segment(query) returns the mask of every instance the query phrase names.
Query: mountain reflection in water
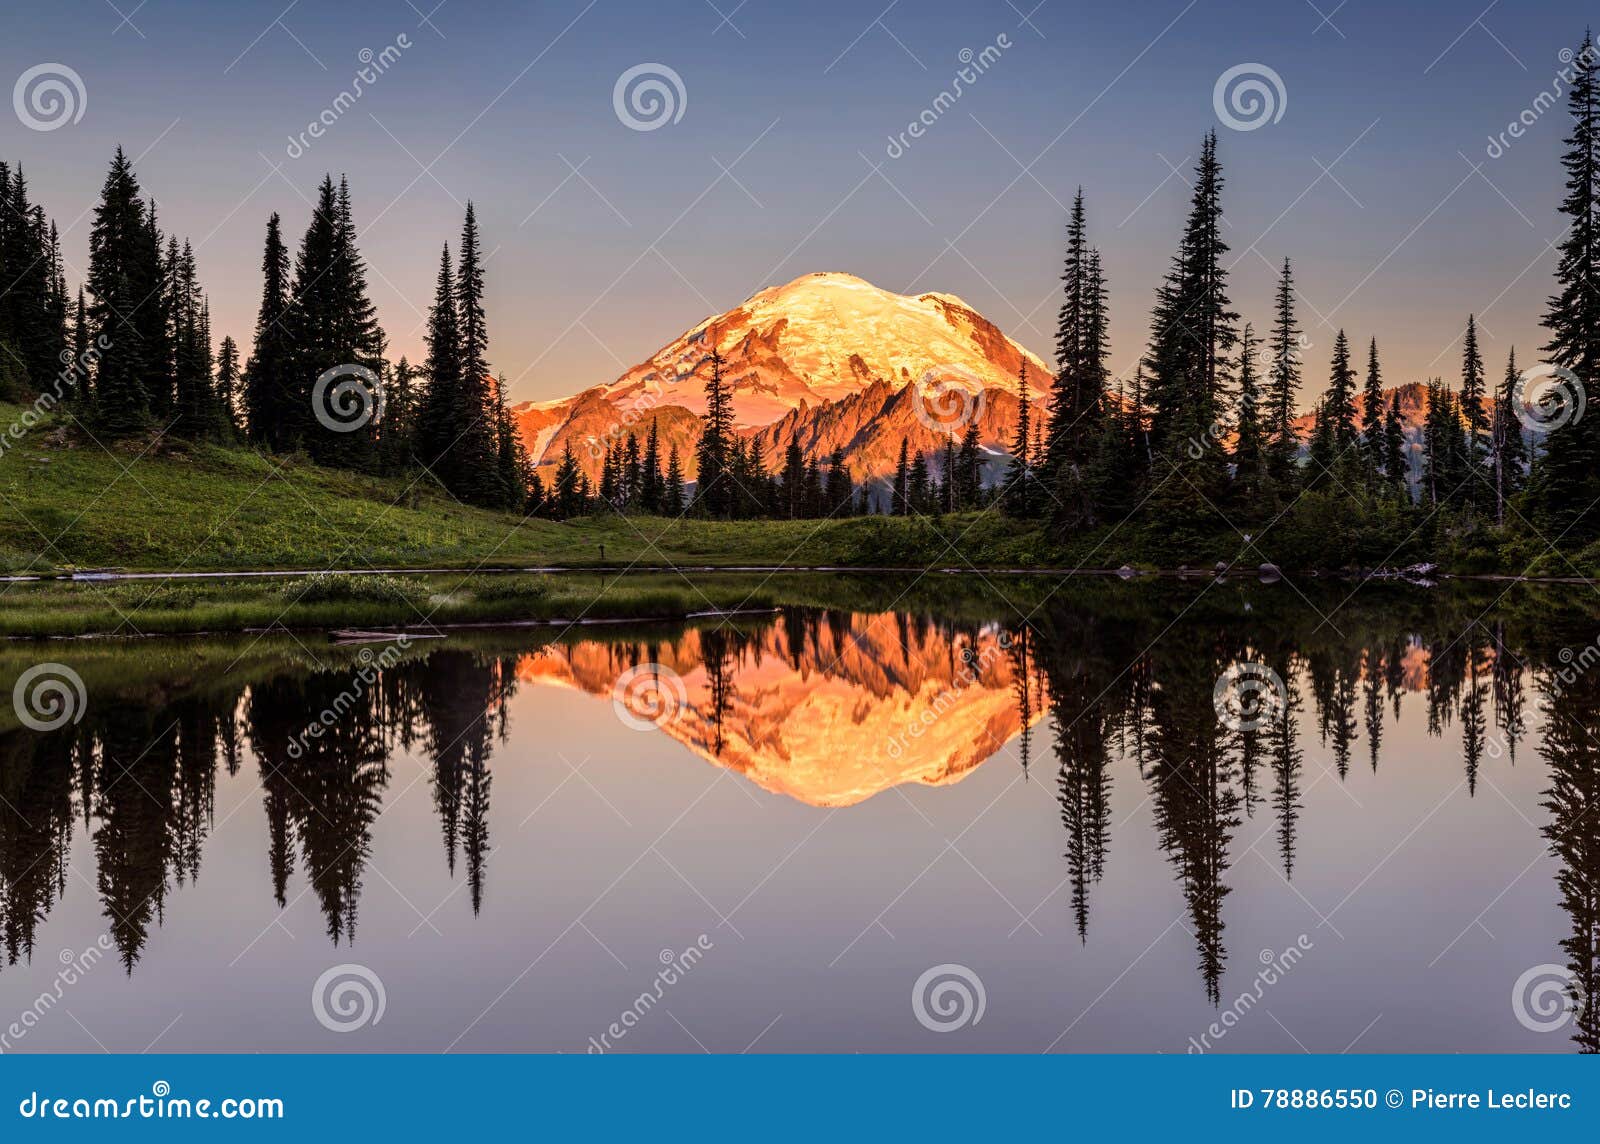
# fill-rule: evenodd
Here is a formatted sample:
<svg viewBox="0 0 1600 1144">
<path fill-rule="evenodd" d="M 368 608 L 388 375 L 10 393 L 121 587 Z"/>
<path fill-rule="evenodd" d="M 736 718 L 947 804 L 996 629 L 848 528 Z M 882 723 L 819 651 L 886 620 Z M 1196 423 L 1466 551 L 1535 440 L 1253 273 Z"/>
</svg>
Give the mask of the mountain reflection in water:
<svg viewBox="0 0 1600 1144">
<path fill-rule="evenodd" d="M 1600 952 L 1600 671 L 1583 671 L 1568 648 L 1590 642 L 1548 618 L 1473 620 L 1474 608 L 1429 602 L 1338 613 L 1338 628 L 1307 607 L 1217 615 L 1163 607 L 1074 607 L 1058 599 L 1026 620 L 999 607 L 989 619 L 799 608 L 685 628 L 616 629 L 543 643 L 525 631 L 423 642 L 353 686 L 372 654 L 339 648 L 193 656 L 182 643 L 49 650 L 85 678 L 89 700 L 81 721 L 45 734 L 0 722 L 0 909 L 7 965 L 32 963 L 40 930 L 65 896 L 94 892 L 122 965 L 135 978 L 152 931 L 184 906 L 217 823 L 217 776 L 254 772 L 267 840 L 265 892 L 283 909 L 298 881 L 318 902 L 330 945 L 356 944 L 376 822 L 390 797 L 397 751 L 426 760 L 443 864 L 463 884 L 474 915 L 493 910 L 494 843 L 490 826 L 497 752 L 512 738 L 539 730 L 513 727 L 512 697 L 537 689 L 571 689 L 575 702 L 609 705 L 624 674 L 647 663 L 678 682 L 668 712 L 638 743 L 655 750 L 662 735 L 773 794 L 818 808 L 846 808 L 922 786 L 959 784 L 990 758 L 1054 789 L 1061 823 L 1058 866 L 1079 942 L 1089 944 L 1113 905 L 1097 898 L 1120 824 L 1111 811 L 1113 784 L 1134 784 L 1181 894 L 1201 988 L 1214 1006 L 1223 1000 L 1230 873 L 1248 843 L 1291 885 L 1309 858 L 1302 851 L 1304 795 L 1312 784 L 1344 782 L 1352 768 L 1405 769 L 1413 760 L 1385 754 L 1385 740 L 1411 726 L 1442 743 L 1459 743 L 1461 798 L 1483 797 L 1486 777 L 1519 763 L 1544 768 L 1541 830 L 1559 866 L 1554 889 L 1571 928 L 1550 959 L 1566 963 L 1581 994 L 1593 997 Z M 1265 664 L 1286 685 L 1282 717 L 1234 731 L 1217 716 L 1217 679 L 1233 663 Z M 1580 1051 L 1600 1051 L 1600 1014 L 1592 1004 L 1573 1022 L 1571 1036 Z M 12 649 L 0 663 L 3 688 L 43 652 Z M 93 883 L 69 865 L 74 842 L 92 848 Z M 338 712 L 315 736 L 304 733 L 322 711 Z M 1332 766 L 1307 763 L 1312 748 Z"/>
</svg>

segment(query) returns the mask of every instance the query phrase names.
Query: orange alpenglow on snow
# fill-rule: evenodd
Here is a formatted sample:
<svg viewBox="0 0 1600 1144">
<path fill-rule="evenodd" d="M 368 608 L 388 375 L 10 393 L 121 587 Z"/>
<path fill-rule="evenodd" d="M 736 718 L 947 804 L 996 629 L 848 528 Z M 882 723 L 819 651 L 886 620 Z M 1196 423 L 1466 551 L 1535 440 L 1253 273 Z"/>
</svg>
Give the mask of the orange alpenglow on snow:
<svg viewBox="0 0 1600 1144">
<path fill-rule="evenodd" d="M 814 273 L 760 292 L 728 312 L 705 319 L 615 381 L 560 400 L 516 405 L 512 410 L 535 462 L 554 467 L 567 444 L 593 477 L 606 447 L 633 430 L 642 440 L 656 421 L 663 457 L 674 444 L 682 457 L 692 457 L 704 409 L 712 330 L 726 361 L 724 375 L 732 383 L 735 420 L 741 434 L 759 439 L 769 466 L 795 436 L 807 457 L 823 458 L 842 448 L 856 480 L 880 478 L 893 472 L 902 436 L 923 453 L 943 449 L 946 438 L 917 416 L 916 398 L 934 385 L 954 385 L 985 394 L 977 421 L 983 446 L 997 456 L 1009 448 L 1015 431 L 1018 375 L 1025 359 L 1033 398 L 1043 399 L 1053 377 L 1043 361 L 1016 343 L 959 297 L 939 293 L 905 296 L 886 291 L 848 273 Z"/>
<path fill-rule="evenodd" d="M 962 780 L 1022 730 L 1016 667 L 999 631 L 985 628 L 971 645 L 888 614 L 850 620 L 849 631 L 821 622 L 802 631 L 776 623 L 724 654 L 721 719 L 716 717 L 712 671 L 707 668 L 708 639 L 693 631 L 648 652 L 676 677 L 682 699 L 658 724 L 660 730 L 709 762 L 733 770 L 764 789 L 816 807 L 848 807 L 901 784 L 946 785 Z M 516 671 L 521 682 L 577 688 L 610 703 L 619 678 L 636 665 L 623 645 L 582 642 L 550 647 L 523 659 Z M 1044 703 L 1035 697 L 1030 717 L 1034 723 L 1044 714 Z"/>
</svg>

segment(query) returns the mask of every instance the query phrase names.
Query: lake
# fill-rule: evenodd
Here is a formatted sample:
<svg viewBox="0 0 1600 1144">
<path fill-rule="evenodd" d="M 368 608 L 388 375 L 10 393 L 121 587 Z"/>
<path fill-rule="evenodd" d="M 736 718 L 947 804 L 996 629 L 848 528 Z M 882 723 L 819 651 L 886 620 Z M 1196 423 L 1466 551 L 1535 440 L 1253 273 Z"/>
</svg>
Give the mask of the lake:
<svg viewBox="0 0 1600 1144">
<path fill-rule="evenodd" d="M 314 633 L 129 641 L 10 642 L 0 649 L 0 740 L 0 1047 L 7 1051 L 437 1051 L 1596 1052 L 1600 1035 L 1592 994 L 1600 953 L 1600 596 L 1589 586 L 1439 585 L 940 576 L 775 579 L 779 610 L 660 624 L 487 629 L 346 645 Z"/>
</svg>

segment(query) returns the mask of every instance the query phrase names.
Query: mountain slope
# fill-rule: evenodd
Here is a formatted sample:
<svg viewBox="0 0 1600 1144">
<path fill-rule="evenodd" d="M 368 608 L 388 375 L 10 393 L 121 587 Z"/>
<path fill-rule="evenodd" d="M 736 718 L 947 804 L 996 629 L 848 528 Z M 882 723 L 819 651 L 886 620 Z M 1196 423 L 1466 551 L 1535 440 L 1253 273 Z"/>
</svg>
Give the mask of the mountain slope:
<svg viewBox="0 0 1600 1144">
<path fill-rule="evenodd" d="M 515 406 L 518 424 L 536 462 L 552 469 L 568 445 L 593 476 L 608 444 L 634 432 L 643 438 L 655 420 L 663 436 L 662 450 L 675 443 L 687 463 L 697 437 L 713 340 L 724 357 L 738 431 L 759 439 L 770 464 L 796 433 L 809 457 L 844 448 L 856 480 L 879 478 L 892 471 L 902 434 L 927 453 L 943 448 L 944 435 L 925 427 L 911 398 L 935 385 L 958 385 L 984 404 L 977 421 L 985 444 L 998 451 L 1008 445 L 1015 417 L 1017 376 L 1025 359 L 1036 398 L 1042 396 L 1052 377 L 1043 363 L 960 299 L 947 294 L 897 295 L 845 273 L 817 273 L 760 292 L 726 313 L 704 320 L 616 380 L 564 400 Z"/>
</svg>

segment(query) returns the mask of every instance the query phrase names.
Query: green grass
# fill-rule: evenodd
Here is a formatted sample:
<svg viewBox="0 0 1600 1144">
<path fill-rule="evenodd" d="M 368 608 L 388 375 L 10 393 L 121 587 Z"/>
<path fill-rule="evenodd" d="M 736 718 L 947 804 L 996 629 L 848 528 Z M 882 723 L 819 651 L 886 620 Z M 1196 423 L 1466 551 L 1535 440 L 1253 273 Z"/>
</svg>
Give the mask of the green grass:
<svg viewBox="0 0 1600 1144">
<path fill-rule="evenodd" d="M 464 507 L 424 482 L 366 476 L 319 468 L 297 457 L 266 457 L 253 451 L 165 440 L 152 449 L 148 437 L 103 445 L 60 424 L 40 426 L 0 454 L 0 572 L 46 573 L 80 569 L 187 570 L 517 566 L 892 564 L 1006 562 L 1032 551 L 1038 532 L 988 512 L 932 522 L 877 518 L 830 521 L 723 522 L 601 515 L 571 522 L 553 522 Z M 23 408 L 0 402 L 0 433 L 18 420 Z M 945 540 L 963 534 L 957 554 Z"/>
<path fill-rule="evenodd" d="M 321 630 L 376 628 L 426 631 L 436 626 L 586 620 L 677 620 L 700 612 L 773 607 L 776 595 L 755 575 L 720 576 L 693 583 L 676 574 L 631 576 L 573 573 L 557 577 L 451 573 L 430 575 L 366 575 L 179 582 L 135 581 L 112 584 L 88 582 L 41 582 L 9 585 L 0 608 L 0 637 L 123 636 L 239 631 L 273 628 Z"/>
</svg>

